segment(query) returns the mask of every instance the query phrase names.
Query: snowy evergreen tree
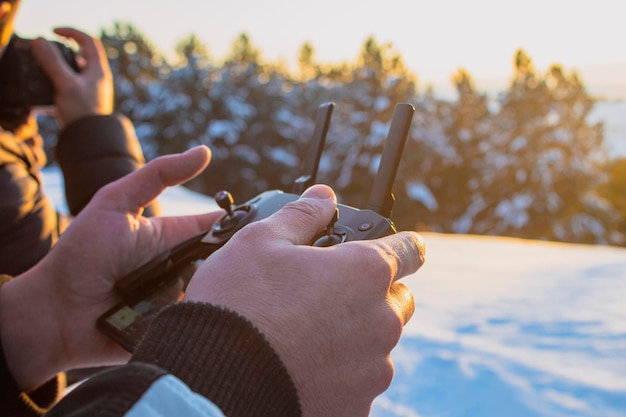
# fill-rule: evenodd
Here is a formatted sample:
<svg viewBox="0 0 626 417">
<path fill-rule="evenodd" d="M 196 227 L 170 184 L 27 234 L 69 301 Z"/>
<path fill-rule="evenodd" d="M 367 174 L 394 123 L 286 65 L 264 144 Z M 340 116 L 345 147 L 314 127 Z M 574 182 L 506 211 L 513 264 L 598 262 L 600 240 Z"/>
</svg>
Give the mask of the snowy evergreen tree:
<svg viewBox="0 0 626 417">
<path fill-rule="evenodd" d="M 178 61 L 172 65 L 171 69 L 164 81 L 161 91 L 166 99 L 162 101 L 158 111 L 158 120 L 160 127 L 160 133 L 158 141 L 159 153 L 164 154 L 182 152 L 200 143 L 206 143 L 204 136 L 210 120 L 210 116 L 213 105 L 209 96 L 209 92 L 211 88 L 211 74 L 214 70 L 210 63 L 207 47 L 193 34 L 178 43 L 175 51 L 177 55 Z"/>
<path fill-rule="evenodd" d="M 599 243 L 610 241 L 603 223 L 611 211 L 593 191 L 606 156 L 601 146 L 603 138 L 601 125 L 589 125 L 587 117 L 594 103 L 576 74 L 565 74 L 560 66 L 551 67 L 544 78 L 535 73 L 531 59 L 521 50 L 516 54 L 514 79 L 509 89 L 500 98 L 500 109 L 492 139 L 492 145 L 481 180 L 481 187 L 488 191 L 483 212 L 475 221 L 475 232 L 556 240 Z"/>
<path fill-rule="evenodd" d="M 111 29 L 103 30 L 101 34 L 101 39 L 108 57 L 114 79 L 115 95 L 115 110 L 127 116 L 134 123 L 137 134 L 147 158 L 151 159 L 159 154 L 158 146 L 156 142 L 160 133 L 156 117 L 163 112 L 158 108 L 164 101 L 166 105 L 168 100 L 163 97 L 162 79 L 168 75 L 169 67 L 161 55 L 156 49 L 134 25 L 116 22 Z"/>
<path fill-rule="evenodd" d="M 332 121 L 327 141 L 327 148 L 331 151 L 324 155 L 323 165 L 320 169 L 320 173 L 336 190 L 344 203 L 358 207 L 365 207 L 380 160 L 396 103 L 407 102 L 412 103 L 415 99 L 415 79 L 405 66 L 401 58 L 391 45 L 380 45 L 373 37 L 364 41 L 359 60 L 350 72 L 343 72 L 343 83 L 337 82 L 342 71 L 334 69 L 327 77 L 335 80 L 333 91 L 337 105 Z"/>
<path fill-rule="evenodd" d="M 626 158 L 618 158 L 608 163 L 606 171 L 607 174 L 603 181 L 598 185 L 597 192 L 604 199 L 609 202 L 611 206 L 615 208 L 616 212 L 611 222 L 607 222 L 607 228 L 609 235 L 610 242 L 624 246 L 626 246 Z"/>
<path fill-rule="evenodd" d="M 594 103 L 578 76 L 554 64 L 543 77 L 535 72 L 530 58 L 522 51 L 516 52 L 513 82 L 495 101 L 478 91 L 468 71 L 460 70 L 452 77 L 458 96 L 454 99 L 438 99 L 431 90 L 418 94 L 415 79 L 390 44 L 380 45 L 373 37 L 364 41 L 358 61 L 323 65 L 316 62 L 314 46 L 305 42 L 298 55 L 299 72 L 295 78 L 282 66 L 262 61 L 261 54 L 246 34 L 238 35 L 225 62 L 218 65 L 211 62 L 207 47 L 193 34 L 180 41 L 176 48 L 177 61 L 169 64 L 133 25 L 118 23 L 101 35 L 114 74 L 116 110 L 132 119 L 147 158 L 182 151 L 200 143 L 210 146 L 214 155 L 209 170 L 190 184 L 193 189 L 211 195 L 222 189 L 230 190 L 240 203 L 270 188 L 290 191 L 294 180 L 300 175 L 319 104 L 331 101 L 336 103 L 317 180 L 334 186 L 341 202 L 358 207 L 366 206 L 396 103 L 409 102 L 417 108 L 394 188 L 396 201 L 392 217 L 400 229 L 430 229 L 445 232 L 501 235 L 575 242 L 625 244 L 626 212 L 623 201 L 623 162 L 610 163 L 602 146 L 603 126 L 586 121 Z M 42 133 L 47 141 L 55 127 L 53 121 L 42 119 Z"/>
<path fill-rule="evenodd" d="M 241 202 L 253 197 L 263 191 L 273 188 L 285 188 L 293 181 L 298 164 L 298 144 L 281 134 L 285 124 L 290 122 L 289 118 L 281 115 L 284 109 L 285 97 L 291 89 L 291 83 L 278 68 L 263 63 L 259 52 L 246 34 L 241 34 L 234 42 L 229 57 L 220 69 L 211 75 L 212 81 L 209 92 L 212 101 L 211 118 L 205 136 L 214 153 L 213 161 L 206 173 L 214 180 L 205 182 L 203 192 L 213 194 L 221 189 L 226 189 L 232 192 L 236 199 Z"/>
<path fill-rule="evenodd" d="M 430 225 L 437 230 L 446 231 L 468 232 L 472 230 L 475 211 L 483 199 L 482 192 L 478 179 L 484 165 L 485 153 L 488 152 L 491 115 L 488 106 L 488 98 L 477 91 L 469 73 L 460 69 L 453 78 L 457 93 L 457 101 L 436 99 L 432 94 L 426 94 L 416 105 L 416 111 L 411 138 L 407 145 L 404 157 L 410 159 L 399 179 L 403 186 L 398 197 L 398 205 L 403 213 L 412 213 L 416 220 L 403 216 L 397 222 L 403 227 L 415 227 L 416 222 L 421 228 Z"/>
<path fill-rule="evenodd" d="M 316 181 L 330 184 L 329 175 L 337 166 L 336 161 L 338 160 L 336 147 L 330 143 L 342 127 L 340 121 L 342 90 L 345 80 L 345 64 L 323 65 L 315 61 L 315 50 L 311 44 L 306 43 L 301 46 L 299 57 L 299 77 L 291 83 L 289 92 L 285 95 L 286 101 L 281 112 L 281 119 L 290 122 L 282 126 L 282 134 L 288 137 L 295 138 L 298 143 L 298 158 L 300 164 L 293 180 L 303 174 L 302 166 L 310 154 L 310 146 L 318 110 L 321 104 L 332 102 L 336 104 L 333 111 Z"/>
<path fill-rule="evenodd" d="M 495 105 L 475 90 L 469 74 L 460 70 L 454 78 L 458 96 L 456 101 L 437 100 L 427 96 L 417 102 L 417 110 L 412 137 L 404 156 L 410 160 L 408 176 L 401 176 L 407 195 L 399 199 L 400 213 L 413 212 L 418 218 L 418 227 L 427 227 L 446 232 L 488 234 L 588 243 L 618 243 L 623 240 L 623 234 L 615 232 L 615 220 L 621 218 L 608 200 L 597 193 L 594 188 L 602 178 L 607 158 L 602 146 L 602 127 L 586 122 L 593 103 L 576 74 L 566 75 L 559 66 L 553 66 L 543 78 L 535 73 L 531 61 L 522 50 L 516 56 L 515 76 L 510 88 Z M 402 216 L 398 222 L 401 227 L 412 227 Z"/>
</svg>

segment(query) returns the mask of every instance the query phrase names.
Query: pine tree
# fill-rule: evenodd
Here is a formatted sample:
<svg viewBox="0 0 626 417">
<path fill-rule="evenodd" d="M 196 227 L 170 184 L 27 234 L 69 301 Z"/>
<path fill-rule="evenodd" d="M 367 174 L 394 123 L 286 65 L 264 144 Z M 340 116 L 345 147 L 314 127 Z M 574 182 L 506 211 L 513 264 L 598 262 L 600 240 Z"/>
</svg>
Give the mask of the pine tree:
<svg viewBox="0 0 626 417">
<path fill-rule="evenodd" d="M 423 207 L 417 206 L 420 221 L 436 225 L 441 231 L 466 233 L 472 231 L 475 213 L 481 208 L 483 199 L 480 177 L 486 153 L 489 149 L 489 132 L 492 116 L 488 107 L 488 98 L 476 90 L 473 80 L 467 71 L 460 69 L 452 78 L 457 94 L 457 101 L 436 100 L 432 97 L 424 102 L 430 104 L 431 110 L 424 109 L 419 119 L 423 127 L 425 122 L 437 130 L 428 130 L 424 138 L 409 148 L 407 152 L 423 156 L 410 167 L 411 183 L 405 187 L 417 193 L 414 199 L 420 200 Z M 406 198 L 411 200 L 410 193 Z M 423 169 L 415 169 L 421 165 Z"/>
<path fill-rule="evenodd" d="M 113 70 L 116 90 L 116 109 L 132 119 L 148 159 L 160 154 L 179 152 L 199 143 L 210 145 L 214 157 L 208 171 L 196 182 L 194 188 L 208 194 L 227 188 L 241 202 L 271 188 L 289 190 L 305 156 L 318 105 L 331 100 L 336 104 L 317 180 L 333 185 L 343 203 L 364 208 L 376 172 L 396 102 L 408 102 L 416 105 L 415 115 L 394 188 L 397 199 L 392 217 L 402 230 L 425 224 L 439 231 L 503 235 L 591 243 L 624 243 L 624 211 L 616 190 L 620 188 L 619 163 L 607 170 L 607 157 L 602 147 L 602 125 L 586 122 L 594 103 L 578 76 L 555 64 L 543 76 L 536 73 L 531 60 L 521 49 L 515 56 L 513 81 L 495 102 L 478 92 L 469 73 L 460 69 L 453 78 L 457 93 L 457 100 L 441 100 L 428 90 L 421 96 L 416 89 L 416 81 L 392 46 L 369 38 L 364 42 L 357 62 L 321 65 L 315 61 L 314 47 L 306 42 L 299 51 L 300 75 L 294 79 L 283 66 L 264 63 L 260 52 L 245 33 L 238 36 L 226 61 L 218 67 L 211 62 L 207 47 L 192 34 L 177 45 L 178 61 L 170 65 L 133 25 L 117 23 L 101 35 Z"/>
<path fill-rule="evenodd" d="M 606 177 L 598 186 L 597 191 L 599 196 L 608 202 L 609 205 L 615 208 L 615 213 L 608 227 L 609 241 L 619 245 L 626 246 L 626 158 L 618 158 L 607 164 Z"/>
<path fill-rule="evenodd" d="M 171 68 L 163 82 L 160 91 L 160 105 L 156 116 L 160 127 L 160 133 L 158 141 L 160 154 L 176 153 L 184 151 L 198 144 L 207 143 L 205 135 L 213 107 L 209 92 L 211 88 L 211 74 L 214 69 L 211 64 L 207 46 L 198 39 L 196 35 L 192 34 L 177 43 L 175 50 L 178 61 Z"/>
<path fill-rule="evenodd" d="M 430 91 L 422 95 L 417 97 L 413 102 L 416 108 L 413 118 L 412 127 L 403 153 L 395 186 L 395 192 L 396 200 L 392 214 L 395 223 L 400 229 L 413 230 L 433 230 L 444 231 L 444 224 L 448 218 L 439 200 L 443 196 L 434 194 L 438 189 L 442 189 L 446 184 L 439 174 L 441 168 L 446 162 L 450 151 L 445 126 L 452 124 L 450 106 L 447 101 L 439 99 Z"/>
<path fill-rule="evenodd" d="M 161 55 L 156 49 L 133 24 L 116 22 L 111 29 L 103 30 L 100 36 L 109 60 L 114 79 L 115 95 L 115 110 L 129 117 L 133 122 L 146 157 L 150 159 L 158 155 L 159 151 L 156 143 L 160 129 L 156 124 L 157 107 L 162 98 L 161 80 L 168 72 L 169 68 Z"/>
<path fill-rule="evenodd" d="M 400 56 L 393 48 L 391 44 L 381 45 L 373 38 L 368 38 L 363 44 L 359 60 L 343 83 L 334 86 L 337 105 L 329 134 L 327 148 L 333 149 L 333 153 L 326 158 L 322 173 L 339 194 L 344 203 L 359 207 L 365 207 L 383 149 L 396 103 L 411 102 L 415 99 L 415 78 L 404 65 Z"/>
<path fill-rule="evenodd" d="M 285 188 L 293 179 L 298 164 L 297 155 L 297 145 L 282 134 L 286 121 L 281 116 L 286 93 L 290 90 L 290 82 L 279 68 L 263 63 L 259 52 L 246 34 L 242 34 L 234 41 L 230 54 L 222 67 L 211 76 L 214 81 L 211 85 L 210 94 L 213 105 L 210 121 L 206 135 L 214 153 L 214 159 L 206 173 L 214 178 L 220 178 L 220 182 L 205 182 L 204 192 L 212 194 L 221 189 L 229 189 L 238 201 L 244 201 L 262 192 L 272 188 Z"/>
<path fill-rule="evenodd" d="M 551 67 L 544 78 L 536 74 L 530 58 L 521 50 L 516 54 L 514 79 L 508 91 L 501 96 L 496 130 L 493 135 L 493 147 L 483 179 L 483 186 L 489 189 L 487 204 L 482 216 L 476 225 L 479 232 L 556 240 L 600 243 L 608 240 L 603 223 L 608 212 L 598 211 L 598 198 L 589 191 L 595 188 L 600 166 L 607 159 L 601 146 L 603 139 L 601 125 L 590 125 L 586 118 L 594 103 L 576 74 L 567 75 L 559 65 Z"/>
</svg>

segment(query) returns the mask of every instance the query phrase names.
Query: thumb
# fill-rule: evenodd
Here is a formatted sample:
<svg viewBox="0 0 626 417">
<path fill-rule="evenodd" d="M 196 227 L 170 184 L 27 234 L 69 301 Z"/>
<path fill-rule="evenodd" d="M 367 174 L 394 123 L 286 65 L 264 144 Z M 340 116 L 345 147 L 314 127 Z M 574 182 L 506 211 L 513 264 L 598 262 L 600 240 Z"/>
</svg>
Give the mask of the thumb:
<svg viewBox="0 0 626 417">
<path fill-rule="evenodd" d="M 334 192 L 330 187 L 323 185 L 314 185 L 305 191 L 298 200 L 289 203 L 275 213 L 264 220 L 270 229 L 280 234 L 279 238 L 288 241 L 293 244 L 300 245 L 310 244 L 314 237 L 321 232 L 330 221 L 336 208 L 336 197 Z"/>
</svg>

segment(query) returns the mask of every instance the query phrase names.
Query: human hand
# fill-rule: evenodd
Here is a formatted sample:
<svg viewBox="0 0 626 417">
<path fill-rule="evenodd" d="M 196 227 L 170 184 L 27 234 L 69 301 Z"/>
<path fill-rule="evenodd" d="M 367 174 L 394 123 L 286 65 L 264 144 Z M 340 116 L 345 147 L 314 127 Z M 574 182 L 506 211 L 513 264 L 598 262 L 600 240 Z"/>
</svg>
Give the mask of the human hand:
<svg viewBox="0 0 626 417">
<path fill-rule="evenodd" d="M 23 389 L 31 389 L 63 370 L 122 362 L 129 357 L 125 351 L 96 328 L 96 319 L 119 301 L 113 291 L 114 282 L 165 250 L 203 231 L 209 230 L 216 219 L 224 213 L 218 212 L 196 216 L 152 218 L 141 217 L 142 208 L 152 201 L 168 186 L 179 184 L 194 177 L 207 166 L 211 155 L 207 147 L 199 147 L 182 154 L 157 158 L 138 170 L 102 188 L 85 208 L 73 221 L 47 256 L 31 269 L 0 288 L 0 328 L 4 351 L 12 374 Z"/>
<path fill-rule="evenodd" d="M 113 84 L 111 72 L 103 46 L 99 40 L 75 29 L 69 28 L 58 28 L 53 31 L 61 36 L 75 40 L 81 48 L 81 54 L 77 59 L 81 72 L 75 72 L 65 61 L 57 47 L 42 38 L 35 39 L 31 42 L 32 52 L 35 58 L 52 81 L 55 89 L 55 103 L 58 118 L 61 126 L 65 126 L 83 117 L 91 115 L 105 115 L 113 113 Z"/>
<path fill-rule="evenodd" d="M 21 0 L 10 2 L 4 1 L 0 1 L 0 57 L 4 49 L 9 42 L 11 37 L 13 34 L 13 22 L 18 9 L 20 5 Z"/>
<path fill-rule="evenodd" d="M 423 264 L 425 252 L 423 241 L 417 233 L 403 232 L 376 240 L 349 242 L 326 248 L 308 246 L 310 242 L 329 222 L 336 206 L 335 195 L 329 187 L 315 186 L 306 191 L 301 198 L 264 220 L 246 225 L 222 248 L 211 255 L 196 272 L 186 291 L 186 300 L 204 302 L 222 306 L 243 315 L 263 333 L 282 359 L 297 387 L 304 416 L 368 416 L 373 399 L 390 385 L 393 373 L 390 351 L 398 342 L 403 327 L 414 311 L 413 297 L 409 289 L 397 280 L 416 271 Z"/>
</svg>

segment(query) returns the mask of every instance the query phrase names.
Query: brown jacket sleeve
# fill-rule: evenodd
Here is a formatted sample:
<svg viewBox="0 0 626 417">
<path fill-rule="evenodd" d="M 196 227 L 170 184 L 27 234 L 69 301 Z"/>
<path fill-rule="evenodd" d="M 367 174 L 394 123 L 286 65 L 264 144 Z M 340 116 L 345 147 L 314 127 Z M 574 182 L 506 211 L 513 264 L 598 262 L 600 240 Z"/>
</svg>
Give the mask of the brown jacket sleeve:
<svg viewBox="0 0 626 417">
<path fill-rule="evenodd" d="M 69 125 L 60 133 L 59 138 L 55 151 L 57 160 L 64 176 L 66 198 L 69 210 L 72 215 L 76 215 L 90 200 L 101 187 L 132 172 L 144 164 L 144 158 L 132 124 L 128 119 L 120 115 L 101 115 L 85 117 Z M 152 207 L 143 215 L 154 215 Z"/>
</svg>

